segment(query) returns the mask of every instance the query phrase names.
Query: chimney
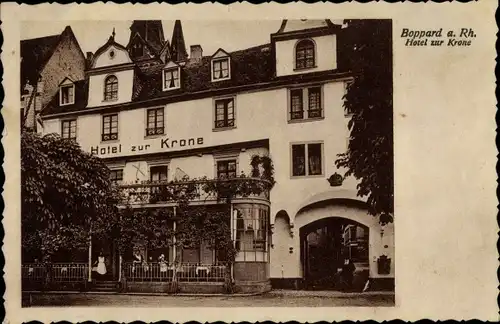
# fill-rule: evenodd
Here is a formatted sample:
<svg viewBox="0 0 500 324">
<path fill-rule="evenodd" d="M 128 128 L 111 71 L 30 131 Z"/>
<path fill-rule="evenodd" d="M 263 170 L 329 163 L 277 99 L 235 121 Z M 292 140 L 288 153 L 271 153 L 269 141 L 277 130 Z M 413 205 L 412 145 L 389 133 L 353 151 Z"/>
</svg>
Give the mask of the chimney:
<svg viewBox="0 0 500 324">
<path fill-rule="evenodd" d="M 201 46 L 199 45 L 191 45 L 190 48 L 190 60 L 194 62 L 201 62 L 203 54 L 203 51 Z"/>
<path fill-rule="evenodd" d="M 90 66 L 92 62 L 93 57 L 93 53 L 91 52 L 86 52 L 86 59 L 87 67 L 91 67 Z"/>
</svg>

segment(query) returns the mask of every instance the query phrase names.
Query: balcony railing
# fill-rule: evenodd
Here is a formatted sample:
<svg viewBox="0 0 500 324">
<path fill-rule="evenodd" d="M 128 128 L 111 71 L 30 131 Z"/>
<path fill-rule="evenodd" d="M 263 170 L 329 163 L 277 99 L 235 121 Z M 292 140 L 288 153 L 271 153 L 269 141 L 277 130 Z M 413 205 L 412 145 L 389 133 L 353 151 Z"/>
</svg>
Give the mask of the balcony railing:
<svg viewBox="0 0 500 324">
<path fill-rule="evenodd" d="M 192 264 L 186 263 L 181 264 L 176 267 L 171 264 L 159 262 L 138 263 L 128 262 L 124 264 L 124 274 L 127 281 L 142 282 L 159 282 L 163 281 L 167 282 L 173 280 L 174 271 L 179 282 L 224 282 L 226 267 L 225 265 L 211 264 Z"/>
<path fill-rule="evenodd" d="M 233 199 L 246 198 L 269 200 L 269 194 L 270 182 L 259 178 L 238 177 L 229 179 L 217 179 L 188 181 L 170 182 L 147 182 L 135 184 L 121 184 L 120 187 L 122 194 L 123 203 L 133 205 L 168 203 L 176 203 L 176 199 L 183 196 L 188 200 L 192 202 L 199 202 L 218 201 L 227 197 L 229 192 L 233 192 Z"/>
</svg>

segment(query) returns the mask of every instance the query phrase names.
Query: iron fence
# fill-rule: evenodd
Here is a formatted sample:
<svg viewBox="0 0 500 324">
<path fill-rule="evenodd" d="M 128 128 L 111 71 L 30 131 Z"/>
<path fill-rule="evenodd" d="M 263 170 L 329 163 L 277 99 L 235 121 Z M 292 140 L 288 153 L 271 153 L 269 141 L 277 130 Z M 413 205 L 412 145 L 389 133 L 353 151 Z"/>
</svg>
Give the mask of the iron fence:
<svg viewBox="0 0 500 324">
<path fill-rule="evenodd" d="M 226 270 L 226 265 L 210 264 L 183 264 L 176 266 L 176 267 L 170 264 L 159 262 L 138 263 L 128 262 L 124 264 L 124 274 L 127 281 L 152 282 L 172 281 L 174 276 L 174 271 L 175 271 L 178 282 L 224 282 Z"/>
</svg>

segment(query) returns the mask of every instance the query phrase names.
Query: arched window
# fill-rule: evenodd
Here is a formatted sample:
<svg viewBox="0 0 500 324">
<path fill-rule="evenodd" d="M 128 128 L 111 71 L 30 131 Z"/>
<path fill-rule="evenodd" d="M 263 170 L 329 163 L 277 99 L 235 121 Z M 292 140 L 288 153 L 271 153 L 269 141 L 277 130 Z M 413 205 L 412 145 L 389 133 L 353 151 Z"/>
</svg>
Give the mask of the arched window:
<svg viewBox="0 0 500 324">
<path fill-rule="evenodd" d="M 315 45 L 312 40 L 306 39 L 307 40 L 302 40 L 297 43 L 295 51 L 295 57 L 296 69 L 311 68 L 315 66 Z"/>
<path fill-rule="evenodd" d="M 105 83 L 104 96 L 105 101 L 109 101 L 116 100 L 118 97 L 118 80 L 116 76 L 112 75 L 110 75 L 105 79 Z"/>
</svg>

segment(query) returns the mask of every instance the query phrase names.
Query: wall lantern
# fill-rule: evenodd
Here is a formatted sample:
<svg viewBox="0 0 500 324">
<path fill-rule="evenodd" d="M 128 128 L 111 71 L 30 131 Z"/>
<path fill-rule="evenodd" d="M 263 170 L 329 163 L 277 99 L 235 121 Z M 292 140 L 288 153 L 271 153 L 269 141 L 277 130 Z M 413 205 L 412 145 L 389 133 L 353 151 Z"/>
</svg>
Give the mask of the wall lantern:
<svg viewBox="0 0 500 324">
<path fill-rule="evenodd" d="M 329 182 L 330 186 L 334 187 L 337 186 L 341 186 L 343 182 L 343 178 L 340 174 L 336 173 L 332 174 L 327 180 Z"/>
</svg>

